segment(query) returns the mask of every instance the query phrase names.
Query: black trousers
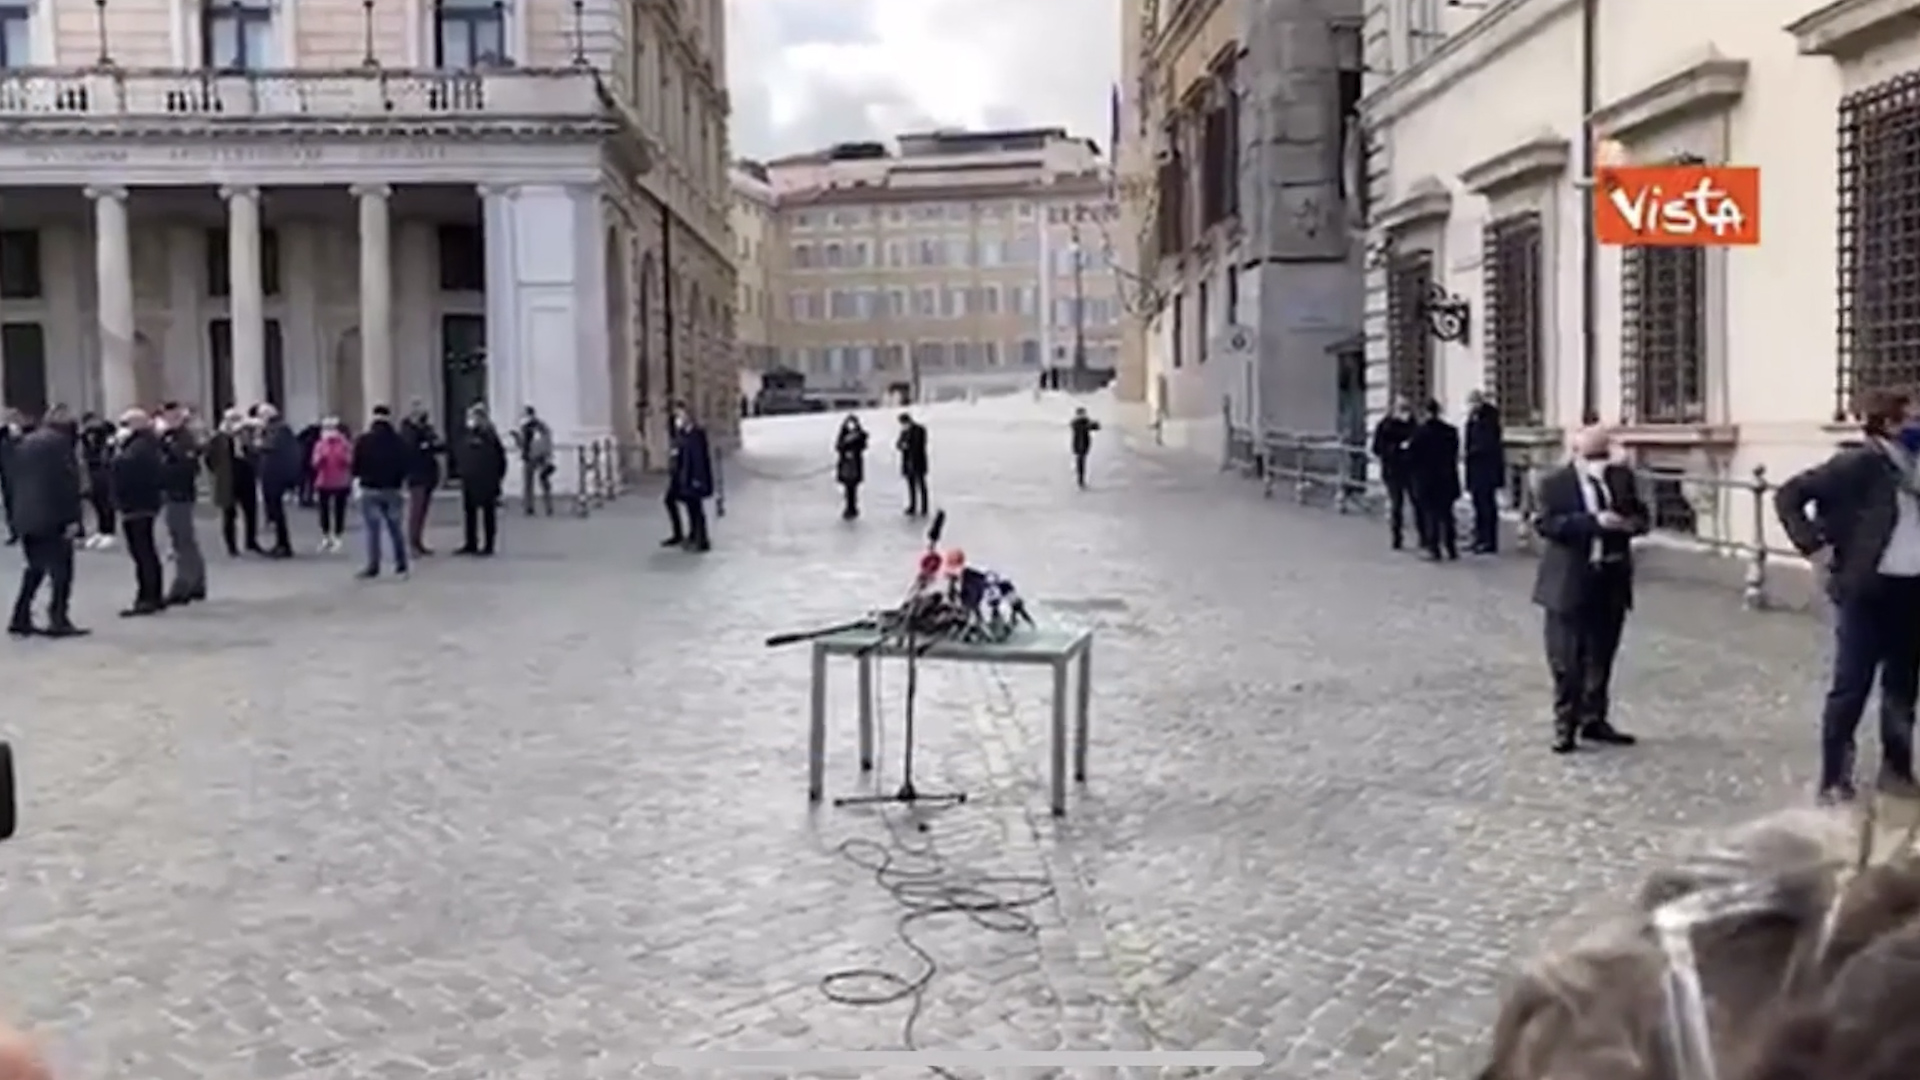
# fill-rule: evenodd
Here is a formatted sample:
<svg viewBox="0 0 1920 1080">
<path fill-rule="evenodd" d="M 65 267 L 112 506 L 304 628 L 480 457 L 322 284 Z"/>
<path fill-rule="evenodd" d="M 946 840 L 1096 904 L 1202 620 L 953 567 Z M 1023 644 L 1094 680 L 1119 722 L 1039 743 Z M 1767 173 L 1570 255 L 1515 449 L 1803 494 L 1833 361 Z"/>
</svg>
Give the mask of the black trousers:
<svg viewBox="0 0 1920 1080">
<path fill-rule="evenodd" d="M 324 536 L 340 537 L 344 535 L 347 525 L 347 514 L 350 490 L 315 490 L 320 528 Z"/>
<path fill-rule="evenodd" d="M 908 499 L 907 514 L 923 516 L 931 512 L 926 473 L 904 475 L 908 491 Z"/>
<path fill-rule="evenodd" d="M 1835 651 L 1831 682 L 1822 713 L 1821 787 L 1830 788 L 1852 780 L 1856 733 L 1877 677 L 1880 694 L 1879 724 L 1883 770 L 1905 779 L 1912 779 L 1916 698 L 1920 698 L 1920 578 L 1878 577 L 1836 606 Z"/>
<path fill-rule="evenodd" d="M 492 554 L 496 545 L 498 529 L 498 497 L 494 495 L 479 495 L 462 491 L 463 526 L 463 550 Z"/>
<path fill-rule="evenodd" d="M 163 603 L 163 568 L 155 537 L 157 515 L 125 516 L 121 522 L 128 553 L 134 565 L 136 590 L 134 606 L 139 608 L 158 607 Z"/>
<path fill-rule="evenodd" d="M 232 499 L 221 507 L 221 534 L 226 549 L 230 555 L 239 555 L 240 547 L 238 541 L 243 535 L 246 550 L 258 550 L 258 502 L 256 490 L 250 485 L 241 486 L 236 484 Z M 241 527 L 241 536 L 236 536 L 236 526 Z"/>
<path fill-rule="evenodd" d="M 274 552 L 290 553 L 292 549 L 286 505 L 286 492 L 277 490 L 263 490 L 260 496 L 266 522 L 274 534 Z"/>
<path fill-rule="evenodd" d="M 1458 553 L 1458 526 L 1454 511 L 1455 499 L 1415 494 L 1415 508 L 1420 544 L 1423 550 L 1437 557 L 1456 558 Z"/>
<path fill-rule="evenodd" d="M 1553 713 L 1556 735 L 1574 735 L 1587 726 L 1608 722 L 1610 709 L 1610 682 L 1627 615 L 1626 565 L 1597 568 L 1587 601 L 1567 612 L 1548 611 L 1545 616 L 1545 647 L 1553 685 Z"/>
<path fill-rule="evenodd" d="M 1498 550 L 1499 530 L 1498 487 L 1476 486 L 1469 491 L 1473 514 L 1473 548 L 1477 551 L 1492 553 Z"/>
<path fill-rule="evenodd" d="M 1076 451 L 1073 456 L 1076 485 L 1082 488 L 1086 488 L 1086 477 L 1088 453 L 1084 451 Z"/>
<path fill-rule="evenodd" d="M 849 520 L 857 518 L 860 512 L 858 492 L 860 486 L 858 482 L 842 482 L 843 494 L 843 518 Z"/>
<path fill-rule="evenodd" d="M 711 545 L 703 498 L 683 498 L 670 493 L 664 501 L 669 516 L 672 539 L 683 542 L 694 548 L 703 550 Z"/>
<path fill-rule="evenodd" d="M 1388 474 L 1383 478 L 1388 501 L 1388 515 L 1392 548 L 1398 550 L 1404 546 L 1405 515 L 1411 496 L 1410 486 L 1404 477 Z M 1416 531 L 1420 526 L 1416 509 Z M 1424 533 L 1417 533 L 1421 538 L 1424 547 Z"/>
<path fill-rule="evenodd" d="M 97 471 L 90 474 L 88 500 L 93 510 L 96 523 L 96 535 L 111 536 L 116 533 L 116 512 L 111 493 L 111 475 L 105 471 Z"/>
<path fill-rule="evenodd" d="M 49 625 L 58 627 L 70 624 L 69 609 L 73 583 L 75 562 L 72 543 L 66 536 L 22 536 L 20 543 L 25 562 L 12 612 L 12 626 L 25 627 L 32 623 L 32 606 L 43 582 L 50 585 L 51 593 L 48 610 Z"/>
</svg>

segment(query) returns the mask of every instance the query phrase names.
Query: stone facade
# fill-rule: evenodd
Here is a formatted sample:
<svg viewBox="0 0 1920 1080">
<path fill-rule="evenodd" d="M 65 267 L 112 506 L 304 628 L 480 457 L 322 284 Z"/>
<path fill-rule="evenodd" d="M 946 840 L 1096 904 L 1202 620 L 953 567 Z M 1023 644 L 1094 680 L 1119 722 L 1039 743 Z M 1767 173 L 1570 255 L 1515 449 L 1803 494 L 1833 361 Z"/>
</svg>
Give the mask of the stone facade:
<svg viewBox="0 0 1920 1080">
<path fill-rule="evenodd" d="M 0 316 L 35 327 L 14 332 L 7 387 L 16 404 L 63 403 L 112 411 L 159 393 L 203 402 L 262 400 L 322 412 L 423 395 L 432 407 L 452 400 L 447 316 L 472 315 L 486 325 L 461 330 L 477 395 L 504 415 L 532 403 L 549 416 L 561 441 L 620 441 L 634 467 L 661 460 L 669 401 L 686 398 L 726 447 L 737 439 L 731 243 L 728 239 L 723 5 L 717 0 L 645 0 L 639 4 L 521 0 L 465 7 L 419 0 L 275 0 L 203 10 L 185 0 L 132 0 L 105 6 L 42 0 L 7 17 L 26 18 L 35 66 L 0 73 L 0 113 L 16 132 L 0 159 L 10 187 L 0 198 L 0 219 L 15 244 L 35 250 L 34 281 L 0 299 Z M 476 232 L 458 288 L 442 278 L 447 225 Z M 344 279 L 356 296 L 346 328 L 331 327 L 324 295 Z"/>
</svg>

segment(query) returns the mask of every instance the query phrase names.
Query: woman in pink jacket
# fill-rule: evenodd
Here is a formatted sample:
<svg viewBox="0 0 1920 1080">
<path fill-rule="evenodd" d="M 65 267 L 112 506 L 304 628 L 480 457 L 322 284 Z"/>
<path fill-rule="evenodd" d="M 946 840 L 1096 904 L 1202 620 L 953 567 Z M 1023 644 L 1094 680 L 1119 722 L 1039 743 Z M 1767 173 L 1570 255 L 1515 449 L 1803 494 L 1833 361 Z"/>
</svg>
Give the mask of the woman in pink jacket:
<svg viewBox="0 0 1920 1080">
<path fill-rule="evenodd" d="M 320 550 L 325 553 L 338 550 L 343 546 L 347 511 L 352 485 L 353 446 L 337 418 L 329 417 L 323 421 L 321 434 L 312 451 L 311 464 L 322 535 Z"/>
</svg>

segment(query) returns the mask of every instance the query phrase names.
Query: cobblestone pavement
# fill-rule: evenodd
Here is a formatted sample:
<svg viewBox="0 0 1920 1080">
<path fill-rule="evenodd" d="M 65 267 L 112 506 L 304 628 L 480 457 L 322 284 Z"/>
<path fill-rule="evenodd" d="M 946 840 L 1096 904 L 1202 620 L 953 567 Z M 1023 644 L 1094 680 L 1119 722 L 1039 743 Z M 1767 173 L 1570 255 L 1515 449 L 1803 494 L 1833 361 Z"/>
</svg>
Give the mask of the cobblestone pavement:
<svg viewBox="0 0 1920 1080">
<path fill-rule="evenodd" d="M 901 908 L 835 845 L 887 835 L 872 814 L 805 807 L 805 654 L 765 651 L 764 634 L 851 614 L 895 595 L 919 548 L 883 454 L 874 455 L 868 518 L 844 525 L 822 463 L 831 417 L 760 421 L 730 475 L 731 504 L 707 558 L 660 551 L 657 503 L 635 496 L 586 521 L 506 518 L 505 555 L 490 563 L 434 559 L 407 583 L 353 584 L 346 558 L 309 556 L 287 565 L 216 560 L 213 603 L 135 624 L 110 617 L 131 585 L 123 555 L 86 554 L 80 615 L 97 633 L 85 641 L 0 643 L 0 731 L 17 744 L 25 787 L 24 837 L 0 849 L 0 994 L 46 1032 L 72 1076 L 210 1080 L 672 1076 L 647 1061 L 660 1048 L 876 1048 L 897 1045 L 908 1005 L 858 1009 L 825 1001 L 817 981 L 838 967 L 914 968 L 894 934 Z M 1647 739 L 1637 751 L 1554 759 L 1545 752 L 1544 678 L 1523 561 L 1431 567 L 1387 551 L 1376 525 L 1259 499 L 1252 486 L 1105 440 L 1087 493 L 1070 485 L 1062 404 L 1024 402 L 931 409 L 935 500 L 952 513 L 950 537 L 1062 617 L 1097 626 L 1094 778 L 1062 824 L 1045 814 L 1045 676 L 934 667 L 924 681 L 923 787 L 963 787 L 975 800 L 932 821 L 927 836 L 956 868 L 1054 879 L 1035 934 L 993 934 L 952 917 L 914 931 L 940 964 L 917 1028 L 923 1045 L 985 1048 L 1202 1047 L 1264 1050 L 1267 1077 L 1455 1078 L 1486 1019 L 1503 958 L 1539 930 L 1630 877 L 1643 858 L 1684 831 L 1799 795 L 1806 777 L 1822 635 L 1811 620 L 1739 614 L 1733 595 L 1649 587 L 1622 658 L 1620 723 Z M 850 676 L 835 683 L 829 788 L 853 790 Z M 889 730 L 882 769 L 897 781 L 898 734 Z"/>
</svg>

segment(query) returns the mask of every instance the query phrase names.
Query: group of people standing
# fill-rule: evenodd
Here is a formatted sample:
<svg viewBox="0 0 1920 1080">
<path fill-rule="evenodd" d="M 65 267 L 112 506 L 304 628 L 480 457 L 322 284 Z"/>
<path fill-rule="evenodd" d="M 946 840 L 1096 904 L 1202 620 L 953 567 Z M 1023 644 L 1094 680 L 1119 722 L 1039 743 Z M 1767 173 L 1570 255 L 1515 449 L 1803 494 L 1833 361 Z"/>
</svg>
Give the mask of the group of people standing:
<svg viewBox="0 0 1920 1080">
<path fill-rule="evenodd" d="M 1471 554 L 1497 554 L 1499 543 L 1499 493 L 1508 483 L 1508 471 L 1503 428 L 1498 408 L 1479 390 L 1470 394 L 1464 442 L 1460 430 L 1446 420 L 1439 402 L 1428 400 L 1417 417 L 1411 404 L 1402 398 L 1374 429 L 1370 449 L 1379 464 L 1387 494 L 1391 544 L 1397 550 L 1404 548 L 1405 514 L 1411 505 L 1419 549 L 1431 560 L 1456 560 L 1459 556 L 1458 527 L 1454 509 L 1464 493 L 1469 496 L 1473 514 Z"/>
<path fill-rule="evenodd" d="M 929 453 L 927 429 L 908 413 L 904 412 L 898 416 L 899 430 L 895 444 L 901 474 L 907 489 L 906 517 L 923 517 L 931 512 L 928 487 Z M 853 520 L 860 516 L 859 489 L 865 479 L 865 456 L 870 444 L 869 435 L 856 416 L 849 415 L 843 421 L 835 440 L 836 465 L 834 474 L 843 491 L 842 519 Z"/>
<path fill-rule="evenodd" d="M 464 521 L 462 555 L 492 556 L 497 542 L 497 511 L 508 466 L 508 449 L 482 406 L 469 410 L 464 428 L 450 440 L 443 439 L 419 402 L 397 425 L 387 406 L 375 407 L 365 430 L 354 437 L 336 417 L 296 434 L 271 404 L 227 410 L 214 430 L 206 433 L 189 407 L 179 403 L 126 411 L 115 424 L 90 413 L 74 421 L 59 407 L 38 418 L 11 413 L 0 433 L 0 481 L 11 542 L 22 546 L 26 564 L 7 631 L 15 636 L 71 637 L 86 633 L 70 619 L 75 547 L 105 548 L 123 540 L 135 573 L 134 601 L 120 613 L 126 617 L 147 616 L 207 598 L 207 569 L 194 522 L 204 469 L 227 554 L 286 559 L 294 556 L 288 502 L 317 509 L 323 554 L 345 547 L 349 504 L 357 487 L 366 540 L 362 579 L 381 575 L 383 540 L 397 575 L 406 576 L 410 558 L 431 555 L 425 536 L 429 506 L 447 470 L 460 479 Z M 535 513 L 534 492 L 544 492 L 546 512 L 551 515 L 552 436 L 545 423 L 530 406 L 514 436 L 528 481 L 527 513 Z M 43 585 L 51 588 L 45 625 L 34 623 L 32 608 Z M 173 581 L 166 584 L 158 534 L 164 530 L 173 558 Z M 93 508 L 94 531 L 86 533 L 82 505 Z M 271 536 L 262 544 L 262 519 Z"/>
</svg>

